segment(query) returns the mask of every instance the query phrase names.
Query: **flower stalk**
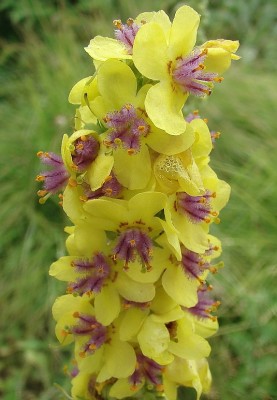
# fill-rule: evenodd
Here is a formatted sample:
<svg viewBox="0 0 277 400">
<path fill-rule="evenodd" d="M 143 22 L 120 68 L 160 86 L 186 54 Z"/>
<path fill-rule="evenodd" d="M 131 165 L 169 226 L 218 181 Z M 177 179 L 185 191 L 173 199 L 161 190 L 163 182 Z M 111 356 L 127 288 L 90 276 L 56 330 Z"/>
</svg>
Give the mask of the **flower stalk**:
<svg viewBox="0 0 277 400">
<path fill-rule="evenodd" d="M 56 299 L 53 308 L 57 337 L 61 345 L 74 344 L 74 367 L 69 374 L 72 382 L 71 398 L 88 400 L 105 399 L 159 399 L 176 400 L 178 388 L 184 386 L 195 388 L 197 399 L 210 388 L 211 378 L 207 359 L 211 349 L 207 339 L 218 330 L 218 322 L 215 313 L 220 301 L 213 299 L 209 278 L 220 269 L 221 263 L 213 264 L 222 251 L 220 241 L 210 233 L 212 226 L 220 222 L 219 215 L 229 198 L 230 186 L 218 178 L 210 165 L 210 154 L 220 133 L 211 130 L 198 111 L 189 112 L 189 100 L 191 96 L 206 97 L 210 95 L 233 60 L 240 58 L 235 54 L 239 43 L 228 40 L 214 40 L 195 46 L 200 16 L 190 7 L 184 6 L 178 9 L 172 23 L 164 11 L 143 13 L 125 23 L 115 20 L 115 38 L 96 36 L 85 49 L 92 58 L 96 71 L 94 75 L 83 79 L 74 86 L 69 95 L 69 102 L 76 106 L 74 132 L 63 137 L 60 154 L 38 152 L 41 161 L 52 169 L 40 173 L 36 179 L 44 185 L 38 193 L 42 204 L 50 196 L 59 193 L 60 203 L 72 224 L 65 229 L 68 234 L 66 244 L 68 253 L 50 266 L 50 275 L 67 283 L 66 293 Z"/>
</svg>

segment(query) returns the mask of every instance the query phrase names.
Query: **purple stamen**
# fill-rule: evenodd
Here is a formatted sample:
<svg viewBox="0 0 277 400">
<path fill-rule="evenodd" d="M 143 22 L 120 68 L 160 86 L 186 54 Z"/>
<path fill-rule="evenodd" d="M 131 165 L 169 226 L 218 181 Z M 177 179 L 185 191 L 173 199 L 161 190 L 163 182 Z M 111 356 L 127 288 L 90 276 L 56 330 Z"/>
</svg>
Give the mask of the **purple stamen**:
<svg viewBox="0 0 277 400">
<path fill-rule="evenodd" d="M 208 223 L 210 222 L 210 218 L 207 217 L 211 214 L 214 215 L 216 214 L 211 211 L 211 198 L 216 195 L 207 191 L 206 191 L 204 195 L 200 196 L 191 196 L 184 192 L 178 192 L 176 196 L 175 208 L 179 213 L 184 214 L 189 218 L 191 222 L 195 223 L 199 223 L 204 221 Z"/>
<path fill-rule="evenodd" d="M 88 184 L 83 184 L 84 189 L 84 193 L 86 200 L 95 199 L 104 196 L 115 198 L 118 198 L 121 192 L 123 187 L 116 178 L 114 174 L 112 172 L 111 175 L 107 177 L 103 185 L 98 189 L 94 191 L 91 190 Z"/>
<path fill-rule="evenodd" d="M 82 136 L 74 142 L 74 148 L 75 146 L 74 152 L 72 155 L 72 159 L 74 164 L 80 172 L 84 171 L 95 159 L 97 157 L 100 146 L 99 143 L 94 137 L 90 136 Z"/>
<path fill-rule="evenodd" d="M 183 270 L 190 278 L 194 278 L 202 282 L 202 281 L 199 277 L 203 272 L 204 270 L 209 268 L 210 267 L 210 263 L 204 261 L 203 256 L 203 255 L 194 252 L 187 249 L 183 246 L 182 247 L 182 256 L 181 265 Z"/>
<path fill-rule="evenodd" d="M 211 289 L 205 285 L 198 290 L 198 302 L 195 306 L 190 308 L 186 308 L 186 310 L 201 319 L 205 319 L 208 318 L 213 320 L 217 320 L 215 316 L 211 315 L 211 312 L 215 311 L 220 304 L 220 302 L 219 301 L 215 301 L 209 297 L 208 292 Z"/>
<path fill-rule="evenodd" d="M 78 323 L 75 325 L 69 328 L 69 333 L 70 333 L 76 336 L 89 336 L 88 341 L 84 345 L 82 350 L 80 356 L 84 357 L 87 354 L 92 354 L 106 342 L 107 338 L 107 328 L 98 322 L 95 317 L 87 314 L 81 314 L 76 312 L 72 315 L 78 319 Z"/>
<path fill-rule="evenodd" d="M 92 292 L 96 293 L 100 292 L 106 279 L 110 273 L 110 266 L 104 255 L 97 253 L 92 259 L 84 260 L 75 260 L 72 264 L 76 271 L 85 275 L 81 277 L 74 282 L 70 283 L 68 288 L 68 292 L 73 293 L 77 293 L 81 295 Z"/>
<path fill-rule="evenodd" d="M 128 265 L 130 262 L 134 262 L 137 256 L 139 257 L 143 266 L 146 266 L 146 270 L 151 270 L 150 261 L 152 254 L 152 241 L 146 233 L 137 228 L 132 228 L 134 229 L 129 229 L 121 233 L 119 237 L 118 242 L 116 246 L 113 251 L 114 257 L 116 259 L 118 258 L 124 260 L 124 268 L 128 270 Z"/>
<path fill-rule="evenodd" d="M 104 120 L 109 128 L 111 128 L 107 140 L 107 145 L 111 145 L 114 149 L 121 145 L 127 150 L 130 155 L 139 151 L 140 145 L 141 136 L 146 136 L 149 132 L 149 126 L 144 119 L 138 116 L 136 110 L 133 105 L 127 104 L 119 111 L 112 112 L 107 114 Z"/>
<path fill-rule="evenodd" d="M 147 357 L 142 354 L 137 354 L 137 359 L 136 368 L 133 374 L 129 377 L 129 381 L 134 389 L 140 384 L 142 383 L 144 378 L 148 384 L 152 384 L 158 387 L 162 385 L 162 374 L 164 367 Z"/>
<path fill-rule="evenodd" d="M 62 157 L 52 152 L 38 152 L 38 156 L 43 164 L 50 166 L 54 169 L 42 172 L 36 177 L 36 181 L 43 182 L 43 190 L 38 192 L 39 196 L 43 196 L 48 193 L 53 194 L 63 189 L 65 186 L 70 176 L 63 163 Z"/>
<path fill-rule="evenodd" d="M 207 54 L 206 50 L 195 49 L 194 52 L 187 56 L 177 59 L 175 67 L 172 73 L 173 79 L 182 89 L 184 92 L 188 92 L 197 96 L 201 96 L 211 93 L 211 82 L 216 81 L 221 81 L 221 78 L 218 78 L 218 73 L 203 72 L 204 68 L 205 68 L 203 64 Z"/>
<path fill-rule="evenodd" d="M 123 23 L 119 20 L 114 20 L 114 25 L 118 28 L 116 29 L 115 30 L 115 35 L 116 39 L 122 42 L 125 46 L 127 50 L 128 54 L 132 54 L 133 50 L 133 46 L 135 37 L 139 29 L 139 27 L 130 17 L 127 21 L 127 24 L 121 24 Z"/>
<path fill-rule="evenodd" d="M 199 119 L 201 118 L 198 111 L 196 110 L 191 113 L 189 113 L 185 119 L 186 121 L 190 123 L 191 121 L 195 119 Z"/>
</svg>

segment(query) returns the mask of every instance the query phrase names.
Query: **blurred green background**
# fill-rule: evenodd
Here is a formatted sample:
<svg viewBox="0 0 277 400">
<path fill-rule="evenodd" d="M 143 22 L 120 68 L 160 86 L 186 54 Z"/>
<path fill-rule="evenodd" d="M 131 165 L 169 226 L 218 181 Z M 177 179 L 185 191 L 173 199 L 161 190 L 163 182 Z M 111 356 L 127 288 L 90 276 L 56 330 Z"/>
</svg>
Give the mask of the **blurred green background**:
<svg viewBox="0 0 277 400">
<path fill-rule="evenodd" d="M 67 101 L 68 92 L 75 82 L 92 73 L 92 61 L 83 49 L 95 34 L 112 36 L 113 19 L 135 17 L 139 12 L 163 9 L 173 17 L 176 8 L 185 3 L 174 0 L 147 1 L 93 0 L 1 0 L 0 5 L 0 127 L 1 134 L 0 157 L 0 232 L 1 279 L 0 284 L 0 398 L 4 400 L 53 400 L 67 398 L 54 386 L 54 382 L 68 389 L 69 385 L 65 369 L 71 350 L 59 348 L 54 335 L 54 325 L 51 314 L 51 306 L 56 296 L 63 293 L 64 285 L 47 276 L 50 263 L 65 253 L 63 227 L 66 222 L 56 200 L 51 198 L 44 206 L 38 204 L 36 192 L 39 188 L 34 179 L 40 168 L 36 155 L 37 150 L 58 151 L 62 134 L 72 132 L 74 109 Z M 192 0 L 186 2 L 202 14 L 202 26 L 199 37 L 199 43 L 208 38 L 240 39 L 242 60 L 233 64 L 223 83 L 217 86 L 208 102 L 199 101 L 194 104 L 209 121 L 210 128 L 223 132 L 213 151 L 212 165 L 220 176 L 232 185 L 232 196 L 228 206 L 221 214 L 221 223 L 211 231 L 222 239 L 224 250 L 223 257 L 226 266 L 213 280 L 215 296 L 222 302 L 219 312 L 221 329 L 211 341 L 213 350 L 210 361 L 213 377 L 212 391 L 206 400 L 277 400 L 276 324 L 273 319 L 276 307 L 277 221 L 277 119 L 276 115 L 277 95 L 277 4 L 275 0 L 216 0 L 204 1 Z M 190 390 L 179 395 L 184 400 L 194 399 Z"/>
</svg>

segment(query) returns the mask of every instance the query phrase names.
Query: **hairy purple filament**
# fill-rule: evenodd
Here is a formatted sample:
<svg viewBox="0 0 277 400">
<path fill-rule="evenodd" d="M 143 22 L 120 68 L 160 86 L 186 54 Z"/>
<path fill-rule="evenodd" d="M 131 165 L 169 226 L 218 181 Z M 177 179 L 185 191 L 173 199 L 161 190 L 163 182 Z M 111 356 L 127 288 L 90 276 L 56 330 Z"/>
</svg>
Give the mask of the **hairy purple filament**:
<svg viewBox="0 0 277 400">
<path fill-rule="evenodd" d="M 114 25 L 118 28 L 116 29 L 115 30 L 115 35 L 116 39 L 122 42 L 125 46 L 127 50 L 128 54 L 132 54 L 133 50 L 133 45 L 135 37 L 139 29 L 139 26 L 135 23 L 133 19 L 129 18 L 126 24 L 121 24 L 123 23 L 119 20 L 114 20 Z"/>
<path fill-rule="evenodd" d="M 103 185 L 98 189 L 94 191 L 90 189 L 89 185 L 85 184 L 84 185 L 84 193 L 87 200 L 99 198 L 103 196 L 111 197 L 114 198 L 118 198 L 121 192 L 123 187 L 116 178 L 114 174 L 112 172 L 106 179 Z"/>
<path fill-rule="evenodd" d="M 99 143 L 94 137 L 90 136 L 82 136 L 74 142 L 74 148 L 75 146 L 74 153 L 72 154 L 72 158 L 74 165 L 79 169 L 77 170 L 81 172 L 85 170 L 95 159 L 97 157 L 100 146 Z"/>
<path fill-rule="evenodd" d="M 137 228 L 133 228 L 125 231 L 120 234 L 117 244 L 113 250 L 114 258 L 116 259 L 118 258 L 124 260 L 124 268 L 128 270 L 128 265 L 130 262 L 134 262 L 138 255 L 143 266 L 145 266 L 148 271 L 151 269 L 150 262 L 152 254 L 152 246 L 153 246 L 151 238 L 144 232 Z"/>
<path fill-rule="evenodd" d="M 202 281 L 199 277 L 203 272 L 204 270 L 209 268 L 210 267 L 210 263 L 203 260 L 203 255 L 194 252 L 187 249 L 183 246 L 182 247 L 182 256 L 181 265 L 183 269 L 183 270 L 189 277 L 194 278 L 202 282 Z"/>
<path fill-rule="evenodd" d="M 43 164 L 50 166 L 52 170 L 42 172 L 36 178 L 37 182 L 38 181 L 44 182 L 43 187 L 44 191 L 42 191 L 41 195 L 44 195 L 49 192 L 53 194 L 63 189 L 65 186 L 70 176 L 63 163 L 62 157 L 52 152 L 38 152 L 38 156 Z"/>
<path fill-rule="evenodd" d="M 144 378 L 147 382 L 156 386 L 160 386 L 162 383 L 162 379 L 161 375 L 164 369 L 164 367 L 158 364 L 153 360 L 141 354 L 137 354 L 137 361 L 136 368 L 133 374 L 129 377 L 129 381 L 134 389 L 140 384 L 143 383 Z"/>
<path fill-rule="evenodd" d="M 194 307 L 188 308 L 187 309 L 189 312 L 201 319 L 210 318 L 208 319 L 216 320 L 215 316 L 211 315 L 211 312 L 216 310 L 216 308 L 220 305 L 220 301 L 215 301 L 208 296 L 208 291 L 211 289 L 205 285 L 198 290 L 198 302 Z"/>
<path fill-rule="evenodd" d="M 177 59 L 175 67 L 172 73 L 173 79 L 182 89 L 184 92 L 188 92 L 193 95 L 200 96 L 211 93 L 211 89 L 210 87 L 213 81 L 217 80 L 220 81 L 221 79 L 216 77 L 219 75 L 216 73 L 204 72 L 204 67 L 203 63 L 207 55 L 207 51 L 198 49 L 195 49 L 193 53 L 189 54 L 188 56 Z"/>
<path fill-rule="evenodd" d="M 184 192 L 178 192 L 176 196 L 176 201 L 175 205 L 176 209 L 179 213 L 186 214 L 192 223 L 199 223 L 204 221 L 208 223 L 210 222 L 210 218 L 207 217 L 211 214 L 215 214 L 211 210 L 211 198 L 215 196 L 215 194 L 208 191 L 206 191 L 204 195 L 200 196 L 191 196 Z"/>
<path fill-rule="evenodd" d="M 80 356 L 84 357 L 87 354 L 91 354 L 105 343 L 107 339 L 107 328 L 98 322 L 94 316 L 83 314 L 77 312 L 73 313 L 74 317 L 78 319 L 78 323 L 75 325 L 69 328 L 69 332 L 76 336 L 89 336 L 88 341 L 84 345 Z"/>
<path fill-rule="evenodd" d="M 108 136 L 107 144 L 115 148 L 121 145 L 127 150 L 130 155 L 139 151 L 140 145 L 141 136 L 146 136 L 149 131 L 149 126 L 144 119 L 138 116 L 136 110 L 133 105 L 127 104 L 119 111 L 112 112 L 107 114 L 105 118 L 105 123 L 106 121 L 108 127 L 111 128 L 110 132 Z"/>
<path fill-rule="evenodd" d="M 84 276 L 69 284 L 68 292 L 72 293 L 73 292 L 81 294 L 93 292 L 95 293 L 100 292 L 104 283 L 106 279 L 110 273 L 110 266 L 106 259 L 106 257 L 100 253 L 97 253 L 92 259 L 88 260 L 76 260 L 71 264 L 78 273 L 84 274 Z"/>
</svg>

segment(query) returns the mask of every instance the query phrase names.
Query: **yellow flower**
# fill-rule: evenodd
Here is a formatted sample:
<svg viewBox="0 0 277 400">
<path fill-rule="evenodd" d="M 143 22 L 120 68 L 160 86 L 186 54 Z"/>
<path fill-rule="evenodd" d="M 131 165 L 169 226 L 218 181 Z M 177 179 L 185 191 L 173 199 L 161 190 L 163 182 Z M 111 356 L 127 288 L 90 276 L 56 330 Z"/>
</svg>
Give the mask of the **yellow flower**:
<svg viewBox="0 0 277 400">
<path fill-rule="evenodd" d="M 224 57 L 211 57 L 210 65 L 216 67 L 211 71 L 205 69 L 205 60 L 210 48 L 208 43 L 204 48 L 194 48 L 200 17 L 198 13 L 188 6 L 183 6 L 177 10 L 170 29 L 167 24 L 152 21 L 141 27 L 136 36 L 133 48 L 133 60 L 136 67 L 144 76 L 159 82 L 148 91 L 145 102 L 147 113 L 156 126 L 172 134 L 178 134 L 186 130 L 186 122 L 183 117 L 181 110 L 190 93 L 200 96 L 210 94 L 214 81 L 222 81 L 216 74 L 227 68 L 226 58 L 232 59 L 232 53 L 225 49 L 229 49 L 232 45 L 225 45 Z"/>
<path fill-rule="evenodd" d="M 209 249 L 208 231 L 210 223 L 220 223 L 218 216 L 220 211 L 226 204 L 229 198 L 230 192 L 230 186 L 225 182 L 218 179 L 216 175 L 209 167 L 205 167 L 202 171 L 203 181 L 205 190 L 197 195 L 192 195 L 185 191 L 179 191 L 169 197 L 168 204 L 165 209 L 165 214 L 167 223 L 173 230 L 175 229 L 180 242 L 188 249 L 197 253 L 202 253 Z"/>
<path fill-rule="evenodd" d="M 196 390 L 197 394 L 197 400 L 199 400 L 202 393 L 208 392 L 210 387 L 211 381 L 211 376 L 207 360 L 205 358 L 198 360 L 187 360 L 177 357 L 175 357 L 174 361 L 166 368 L 164 376 L 164 386 L 166 398 L 169 400 L 176 400 L 177 396 L 177 390 L 179 386 L 183 386 L 192 387 Z"/>
<path fill-rule="evenodd" d="M 194 138 L 194 134 L 192 129 L 188 127 L 187 131 L 173 136 L 169 135 L 164 131 L 157 128 L 147 116 L 144 104 L 145 97 L 152 85 L 144 85 L 137 93 L 137 78 L 129 66 L 117 60 L 108 60 L 99 67 L 97 77 L 99 96 L 95 97 L 89 104 L 90 109 L 106 128 L 105 139 L 108 148 L 113 149 L 113 156 L 115 161 L 114 170 L 119 182 L 129 189 L 143 189 L 149 181 L 151 176 L 151 161 L 149 153 L 148 146 L 158 153 L 171 154 L 185 150 L 192 145 Z"/>
<path fill-rule="evenodd" d="M 168 365 L 174 360 L 175 356 L 186 359 L 198 360 L 209 355 L 210 351 L 210 347 L 207 341 L 195 333 L 195 328 L 192 320 L 181 310 L 180 306 L 176 306 L 166 313 L 160 314 L 150 314 L 145 320 L 137 336 L 137 339 L 143 354 L 161 365 Z"/>
<path fill-rule="evenodd" d="M 145 12 L 138 15 L 135 19 L 129 18 L 125 25 L 119 20 L 114 20 L 115 30 L 115 38 L 97 36 L 92 39 L 87 47 L 85 47 L 86 52 L 95 60 L 100 62 L 109 59 L 120 59 L 125 60 L 132 59 L 133 44 L 137 33 L 141 26 L 151 21 L 156 21 L 160 23 L 166 24 L 170 23 L 167 15 L 162 11 L 157 12 Z"/>
<path fill-rule="evenodd" d="M 112 238 L 114 247 L 112 253 L 114 260 L 119 260 L 123 261 L 125 270 L 129 270 L 129 265 L 135 261 L 140 261 L 142 271 L 152 270 L 152 257 L 156 248 L 154 240 L 163 230 L 160 219 L 154 215 L 164 208 L 166 203 L 166 197 L 163 193 L 157 192 L 142 192 L 132 197 L 129 201 L 114 199 L 104 199 L 106 198 L 91 200 L 87 201 L 84 205 L 84 210 L 94 218 L 90 221 L 96 229 L 108 231 L 115 233 Z M 88 233 L 83 240 L 90 236 Z"/>
</svg>

